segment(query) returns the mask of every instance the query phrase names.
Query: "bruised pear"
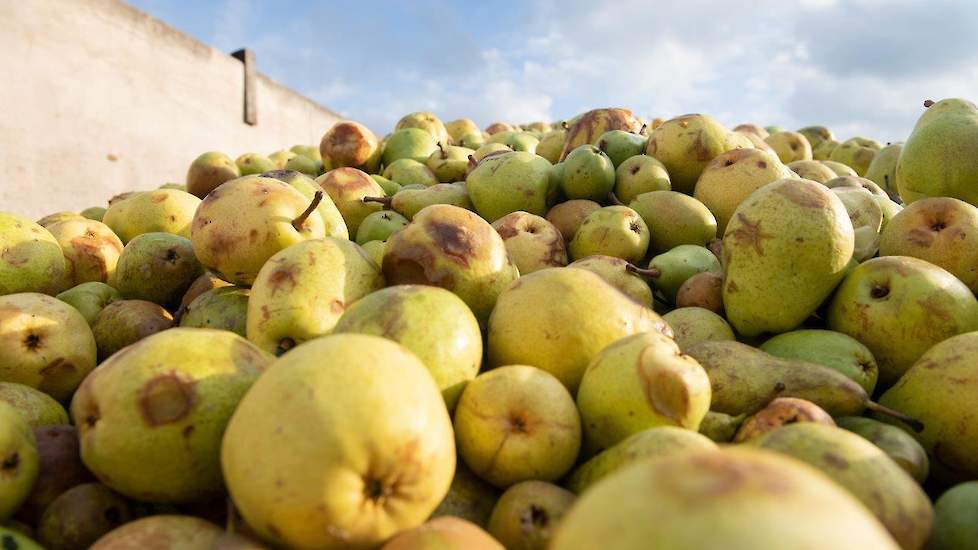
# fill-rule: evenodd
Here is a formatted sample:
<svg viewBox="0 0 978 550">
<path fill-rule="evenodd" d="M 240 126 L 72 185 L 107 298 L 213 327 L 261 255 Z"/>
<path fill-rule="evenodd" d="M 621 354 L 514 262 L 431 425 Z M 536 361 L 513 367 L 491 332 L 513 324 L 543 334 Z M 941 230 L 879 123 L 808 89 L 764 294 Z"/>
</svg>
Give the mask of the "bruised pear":
<svg viewBox="0 0 978 550">
<path fill-rule="evenodd" d="M 487 530 L 508 549 L 529 550 L 545 550 L 553 535 L 559 527 L 560 521 L 575 500 L 575 495 L 567 490 L 547 482 L 532 480 L 513 485 L 500 497 L 493 510 Z"/>
<path fill-rule="evenodd" d="M 546 219 L 556 227 L 560 232 L 564 239 L 565 243 L 570 243 L 583 221 L 590 213 L 601 208 L 600 204 L 594 201 L 582 199 L 572 199 L 557 204 L 550 208 L 546 215 Z"/>
<path fill-rule="evenodd" d="M 519 211 L 508 214 L 492 223 L 493 227 L 503 240 L 509 254 L 521 275 L 549 267 L 558 267 L 567 265 L 567 252 L 561 233 L 549 222 L 543 218 L 523 211 Z"/>
<path fill-rule="evenodd" d="M 196 158 L 189 167 L 186 178 L 187 192 L 202 199 L 213 190 L 222 184 L 241 176 L 240 170 L 235 162 L 229 157 L 223 153 L 217 152 L 207 152 Z"/>
<path fill-rule="evenodd" d="M 349 238 L 350 234 L 341 213 L 330 197 L 325 195 L 318 199 L 316 193 L 323 190 L 313 178 L 303 173 L 288 169 L 282 169 L 263 173 L 261 176 L 276 179 L 290 185 L 301 193 L 310 201 L 317 201 L 316 211 L 322 218 L 325 236 L 330 236 L 344 239 Z"/>
<path fill-rule="evenodd" d="M 316 181 L 329 196 L 338 209 L 344 220 L 350 235 L 356 235 L 359 225 L 368 214 L 381 209 L 380 205 L 363 201 L 363 197 L 380 197 L 386 195 L 380 185 L 363 171 L 348 167 L 334 169 L 319 177 Z"/>
<path fill-rule="evenodd" d="M 595 144 L 606 131 L 619 130 L 638 133 L 641 125 L 630 110 L 621 108 L 601 108 L 591 110 L 579 116 L 568 125 L 566 138 L 560 160 L 566 159 L 570 152 L 583 145 Z"/>
<path fill-rule="evenodd" d="M 357 122 L 351 121 L 341 121 L 334 124 L 322 137 L 319 147 L 320 154 L 324 163 L 328 163 L 331 168 L 350 167 L 373 173 L 379 168 L 381 152 L 380 144 L 375 134 L 365 126 Z"/>
<path fill-rule="evenodd" d="M 797 132 L 785 131 L 781 131 L 770 135 L 765 141 L 776 153 L 782 163 L 787 164 L 797 161 L 812 160 L 812 147 L 804 135 Z"/>
<path fill-rule="evenodd" d="M 116 300 L 102 309 L 91 324 L 98 350 L 99 361 L 103 361 L 121 349 L 151 335 L 171 328 L 174 324 L 174 319 L 170 313 L 160 305 L 144 300 Z"/>
<path fill-rule="evenodd" d="M 66 289 L 66 261 L 60 244 L 47 229 L 25 218 L 12 214 L 0 212 L 0 248 L 3 252 L 0 256 L 0 295 L 12 294 L 22 292 L 38 292 L 52 295 Z"/>
<path fill-rule="evenodd" d="M 829 414 L 812 402 L 803 399 L 788 397 L 780 397 L 774 399 L 761 410 L 746 418 L 735 433 L 734 442 L 738 443 L 750 440 L 789 424 L 804 422 L 813 422 L 835 426 L 835 422 Z"/>
<path fill-rule="evenodd" d="M 744 148 L 744 144 L 738 144 L 732 137 L 732 133 L 711 117 L 699 114 L 690 114 L 674 118 L 665 122 L 653 130 L 649 137 L 646 154 L 661 161 L 669 173 L 672 189 L 691 195 L 698 179 L 709 162 L 722 153 L 733 149 Z"/>
<path fill-rule="evenodd" d="M 191 241 L 183 237 L 166 233 L 146 233 L 138 236 L 128 243 L 122 251 L 114 272 L 108 282 L 110 286 L 118 290 L 124 298 L 150 301 L 166 307 L 174 308 L 179 304 L 183 295 L 194 281 L 202 273 L 202 268 L 195 255 Z"/>
<path fill-rule="evenodd" d="M 61 245 L 66 261 L 66 282 L 70 287 L 87 282 L 97 282 L 106 283 L 114 275 L 118 261 L 123 249 L 123 244 L 111 229 L 103 223 L 91 220 L 70 220 L 49 225 L 48 229 Z"/>
<path fill-rule="evenodd" d="M 704 168 L 695 186 L 693 197 L 703 203 L 715 216 L 718 234 L 722 235 L 736 208 L 756 190 L 774 181 L 795 176 L 790 169 L 780 162 L 777 156 L 757 149 L 737 149 L 719 155 Z"/>
</svg>

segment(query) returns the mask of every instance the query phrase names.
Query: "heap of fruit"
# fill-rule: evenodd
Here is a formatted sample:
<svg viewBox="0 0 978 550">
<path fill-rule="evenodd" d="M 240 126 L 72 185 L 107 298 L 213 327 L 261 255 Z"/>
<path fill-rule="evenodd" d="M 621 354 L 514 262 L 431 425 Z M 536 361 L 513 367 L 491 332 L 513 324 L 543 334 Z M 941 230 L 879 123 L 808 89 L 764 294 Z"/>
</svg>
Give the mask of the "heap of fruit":
<svg viewBox="0 0 978 550">
<path fill-rule="evenodd" d="M 53 214 L 35 222 L 10 212 L 0 216 L 0 548 L 139 548 L 632 549 L 741 548 L 978 549 L 978 107 L 950 98 L 927 106 L 906 142 L 885 145 L 858 136 L 840 143 L 824 126 L 791 131 L 745 124 L 731 130 L 699 113 L 645 123 L 624 108 L 595 109 L 559 124 L 492 125 L 483 132 L 468 118 L 444 123 L 431 113 L 408 114 L 382 139 L 357 122 L 341 121 L 326 132 L 319 147 L 298 146 L 270 155 L 205 153 L 192 162 L 185 183 L 115 196 L 106 207 Z"/>
</svg>

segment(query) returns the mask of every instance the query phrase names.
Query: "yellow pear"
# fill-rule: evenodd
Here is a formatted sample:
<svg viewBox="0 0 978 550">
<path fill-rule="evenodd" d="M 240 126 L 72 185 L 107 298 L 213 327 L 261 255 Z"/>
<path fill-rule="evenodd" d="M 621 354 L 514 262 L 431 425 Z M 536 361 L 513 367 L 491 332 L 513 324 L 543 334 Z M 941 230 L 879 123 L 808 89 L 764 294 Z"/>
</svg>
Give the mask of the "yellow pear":
<svg viewBox="0 0 978 550">
<path fill-rule="evenodd" d="M 152 232 L 164 232 L 190 238 L 193 217 L 202 200 L 189 193 L 173 189 L 158 189 L 156 190 L 136 193 L 125 200 L 111 202 L 102 220 L 119 238 L 124 244 L 141 234 Z"/>
<path fill-rule="evenodd" d="M 22 292 L 38 292 L 54 295 L 67 288 L 66 277 L 66 262 L 61 246 L 51 233 L 41 225 L 17 215 L 0 212 L 0 272 L 0 295 Z"/>
</svg>

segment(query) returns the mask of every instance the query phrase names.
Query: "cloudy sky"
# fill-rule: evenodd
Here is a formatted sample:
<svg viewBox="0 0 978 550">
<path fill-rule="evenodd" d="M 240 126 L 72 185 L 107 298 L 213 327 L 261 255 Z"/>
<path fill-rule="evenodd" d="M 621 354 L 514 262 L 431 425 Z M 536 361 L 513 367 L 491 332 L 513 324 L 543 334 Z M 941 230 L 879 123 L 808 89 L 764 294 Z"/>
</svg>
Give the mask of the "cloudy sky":
<svg viewBox="0 0 978 550">
<path fill-rule="evenodd" d="M 466 116 L 483 126 L 495 121 L 525 122 L 565 118 L 594 107 L 625 106 L 644 116 L 669 117 L 689 112 L 707 113 L 732 126 L 742 122 L 781 125 L 792 129 L 811 124 L 827 125 L 842 139 L 861 134 L 884 142 L 905 139 L 923 108 L 922 100 L 956 96 L 978 99 L 978 48 L 968 47 L 978 35 L 978 4 L 972 1 L 822 0 L 729 2 L 646 0 L 611 2 L 568 0 L 469 2 L 440 0 L 394 1 L 234 0 L 189 2 L 185 0 L 131 0 L 134 5 L 224 52 L 246 47 L 255 49 L 260 71 L 348 117 L 385 134 L 404 113 L 428 109 L 446 120 Z"/>
</svg>

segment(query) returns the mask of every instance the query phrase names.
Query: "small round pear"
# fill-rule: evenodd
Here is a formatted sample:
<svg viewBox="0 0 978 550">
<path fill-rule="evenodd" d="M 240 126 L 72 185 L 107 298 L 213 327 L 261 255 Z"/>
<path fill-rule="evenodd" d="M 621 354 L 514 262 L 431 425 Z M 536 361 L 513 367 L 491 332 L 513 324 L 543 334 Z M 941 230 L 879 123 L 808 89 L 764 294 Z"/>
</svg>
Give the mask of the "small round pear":
<svg viewBox="0 0 978 550">
<path fill-rule="evenodd" d="M 520 274 L 524 275 L 544 268 L 566 266 L 568 259 L 563 237 L 555 226 L 542 217 L 522 211 L 518 211 L 506 215 L 492 223 L 493 227 L 499 234 Z"/>
<path fill-rule="evenodd" d="M 632 262 L 637 262 L 644 258 L 648 249 L 650 237 L 648 227 L 638 212 L 626 206 L 615 205 L 601 208 L 591 213 L 583 220 L 568 247 L 572 259 L 576 260 L 594 255 L 604 255 L 616 257 Z"/>
<path fill-rule="evenodd" d="M 381 150 L 380 144 L 375 134 L 364 125 L 354 121 L 340 121 L 333 125 L 323 136 L 320 143 L 319 150 L 324 163 L 328 163 L 332 168 L 351 167 L 370 172 L 376 172 L 379 167 Z"/>
<path fill-rule="evenodd" d="M 928 547 L 937 550 L 969 550 L 973 549 L 978 538 L 978 481 L 971 481 L 956 485 L 945 492 L 935 501 L 935 519 L 934 530 Z"/>
<path fill-rule="evenodd" d="M 66 283 L 71 286 L 87 282 L 97 282 L 106 283 L 114 274 L 118 260 L 122 252 L 123 244 L 111 229 L 103 223 L 91 220 L 70 220 L 54 223 L 48 229 L 61 245 L 66 261 Z"/>
<path fill-rule="evenodd" d="M 517 550 L 545 550 L 559 526 L 561 520 L 575 500 L 575 495 L 569 491 L 558 486 L 544 481 L 531 480 L 518 483 L 507 489 L 496 503 L 489 521 L 488 531 L 508 549 Z"/>
<path fill-rule="evenodd" d="M 594 201 L 583 199 L 572 199 L 557 204 L 548 210 L 545 218 L 556 227 L 561 233 L 564 239 L 565 243 L 569 243 L 573 238 L 584 219 L 592 212 L 601 208 L 600 204 Z"/>
<path fill-rule="evenodd" d="M 141 234 L 153 232 L 164 232 L 189 238 L 191 233 L 191 225 L 196 211 L 201 202 L 199 198 L 183 191 L 172 189 L 158 189 L 156 190 L 136 193 L 127 199 L 110 204 L 103 219 L 103 223 L 115 233 L 124 244 Z"/>
<path fill-rule="evenodd" d="M 771 135 L 764 141 L 772 147 L 783 164 L 788 164 L 797 161 L 812 160 L 812 147 L 804 135 L 797 132 L 787 131 L 783 131 Z"/>
<path fill-rule="evenodd" d="M 207 152 L 196 158 L 189 167 L 186 178 L 187 192 L 202 199 L 209 193 L 223 183 L 241 176 L 241 172 L 234 160 L 223 153 L 217 152 Z"/>
<path fill-rule="evenodd" d="M 0 248 L 3 252 L 0 256 L 0 295 L 11 294 L 22 292 L 37 292 L 54 295 L 68 287 L 66 280 L 66 261 L 60 244 L 50 232 L 42 226 L 30 220 L 17 215 L 0 212 Z"/>
<path fill-rule="evenodd" d="M 117 300 L 103 308 L 93 321 L 91 327 L 98 349 L 99 360 L 103 361 L 121 349 L 153 334 L 172 328 L 174 324 L 174 318 L 166 309 L 155 303 L 143 300 Z"/>
</svg>

